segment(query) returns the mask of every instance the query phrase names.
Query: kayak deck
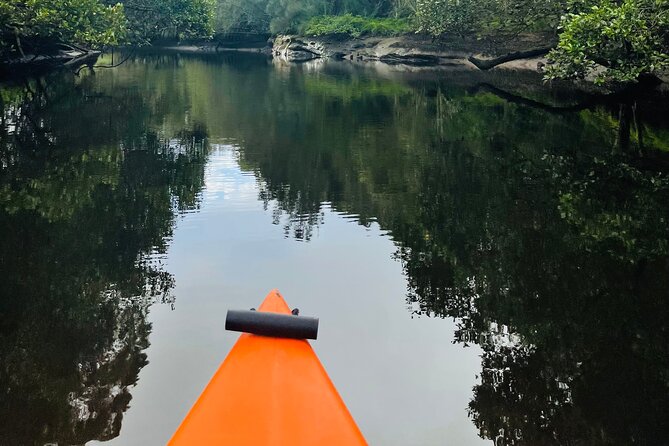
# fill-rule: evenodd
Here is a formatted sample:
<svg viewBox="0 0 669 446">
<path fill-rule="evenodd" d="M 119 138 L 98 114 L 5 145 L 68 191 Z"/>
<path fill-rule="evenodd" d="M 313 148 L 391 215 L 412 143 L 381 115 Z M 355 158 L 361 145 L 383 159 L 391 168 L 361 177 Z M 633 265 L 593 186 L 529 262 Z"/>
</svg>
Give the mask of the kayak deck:
<svg viewBox="0 0 669 446">
<path fill-rule="evenodd" d="M 170 441 L 169 446 L 194 445 L 278 445 L 366 445 L 364 438 L 309 343 L 305 340 L 268 337 L 244 333 L 240 337 Z M 272 290 L 257 311 L 291 314 L 288 306 L 277 290 Z"/>
</svg>

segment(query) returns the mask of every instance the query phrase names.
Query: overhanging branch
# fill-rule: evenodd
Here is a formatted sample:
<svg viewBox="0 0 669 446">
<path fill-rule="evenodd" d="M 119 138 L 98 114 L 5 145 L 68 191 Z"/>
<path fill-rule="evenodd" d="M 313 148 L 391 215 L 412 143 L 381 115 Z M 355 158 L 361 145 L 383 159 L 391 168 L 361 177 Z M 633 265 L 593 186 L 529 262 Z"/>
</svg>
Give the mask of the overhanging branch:
<svg viewBox="0 0 669 446">
<path fill-rule="evenodd" d="M 481 70 L 488 70 L 498 65 L 515 60 L 524 59 L 542 56 L 547 54 L 555 47 L 544 47 L 525 51 L 514 52 L 492 59 L 482 59 L 471 56 L 468 59 L 471 63 Z"/>
</svg>

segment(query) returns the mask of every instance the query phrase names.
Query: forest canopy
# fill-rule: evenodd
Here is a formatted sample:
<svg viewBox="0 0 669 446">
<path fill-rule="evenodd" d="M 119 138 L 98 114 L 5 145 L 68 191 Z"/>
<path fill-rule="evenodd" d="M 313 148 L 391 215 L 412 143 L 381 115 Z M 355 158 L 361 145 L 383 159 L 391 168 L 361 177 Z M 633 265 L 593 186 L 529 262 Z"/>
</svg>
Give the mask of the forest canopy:
<svg viewBox="0 0 669 446">
<path fill-rule="evenodd" d="M 63 45 L 71 45 L 98 48 L 123 44 L 147 44 L 164 37 L 173 37 L 178 39 L 211 37 L 214 31 L 215 0 L 105 0 L 0 0 L 0 22 L 2 26 L 0 37 L 0 58 L 6 58 L 12 55 L 46 54 Z"/>
<path fill-rule="evenodd" d="M 549 55 L 554 62 L 549 68 L 548 73 L 549 78 L 581 78 L 592 72 L 597 82 L 634 80 L 643 75 L 659 72 L 669 66 L 669 0 L 571 0 L 568 5 L 566 14 L 562 15 L 558 47 Z"/>
<path fill-rule="evenodd" d="M 211 37 L 214 32 L 214 26 L 215 0 L 121 0 L 127 18 L 128 38 L 129 43 L 138 44 L 147 44 L 163 38 L 175 38 L 179 40 Z M 114 2 L 119 0 L 103 0 L 107 2 Z"/>
<path fill-rule="evenodd" d="M 45 47 L 63 43 L 92 46 L 117 45 L 125 39 L 126 21 L 122 4 L 106 5 L 97 0 L 0 0 L 0 24 L 2 22 L 0 56 L 4 57 L 8 53 L 31 54 L 42 52 Z"/>
</svg>

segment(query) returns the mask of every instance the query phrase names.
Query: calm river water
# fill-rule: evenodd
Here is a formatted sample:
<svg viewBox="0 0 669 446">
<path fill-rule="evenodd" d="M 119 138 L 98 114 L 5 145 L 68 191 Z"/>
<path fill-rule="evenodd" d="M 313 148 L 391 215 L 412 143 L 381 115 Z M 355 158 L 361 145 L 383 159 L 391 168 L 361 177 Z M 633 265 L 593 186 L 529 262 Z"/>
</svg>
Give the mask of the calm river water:
<svg viewBox="0 0 669 446">
<path fill-rule="evenodd" d="M 290 65 L 250 56 L 138 55 L 119 67 L 74 76 L 61 73 L 0 86 L 0 446 L 59 444 L 159 445 L 166 443 L 238 336 L 223 329 L 226 310 L 255 307 L 273 287 L 304 314 L 321 317 L 321 330 L 313 346 L 371 445 L 663 445 L 669 442 L 669 100 L 660 94 L 606 104 L 589 95 L 546 88 L 533 76 L 461 73 L 413 73 L 395 68 L 337 62 Z"/>
</svg>

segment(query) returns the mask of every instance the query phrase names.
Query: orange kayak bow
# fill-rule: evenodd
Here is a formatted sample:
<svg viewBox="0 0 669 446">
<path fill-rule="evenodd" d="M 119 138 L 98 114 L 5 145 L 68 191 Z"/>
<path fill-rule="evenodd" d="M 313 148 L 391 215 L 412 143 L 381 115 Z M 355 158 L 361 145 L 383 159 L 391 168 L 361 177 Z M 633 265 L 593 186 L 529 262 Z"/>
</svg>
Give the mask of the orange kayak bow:
<svg viewBox="0 0 669 446">
<path fill-rule="evenodd" d="M 244 446 L 359 445 L 366 445 L 364 438 L 308 341 L 304 339 L 291 339 L 298 337 L 308 337 L 317 319 L 292 316 L 289 307 L 276 289 L 267 295 L 257 312 L 236 312 L 238 325 L 230 329 L 264 334 L 245 333 L 241 335 L 170 441 L 169 446 L 223 445 Z M 234 325 L 229 311 L 227 326 Z M 240 323 L 252 327 L 248 329 L 239 328 Z"/>
</svg>

